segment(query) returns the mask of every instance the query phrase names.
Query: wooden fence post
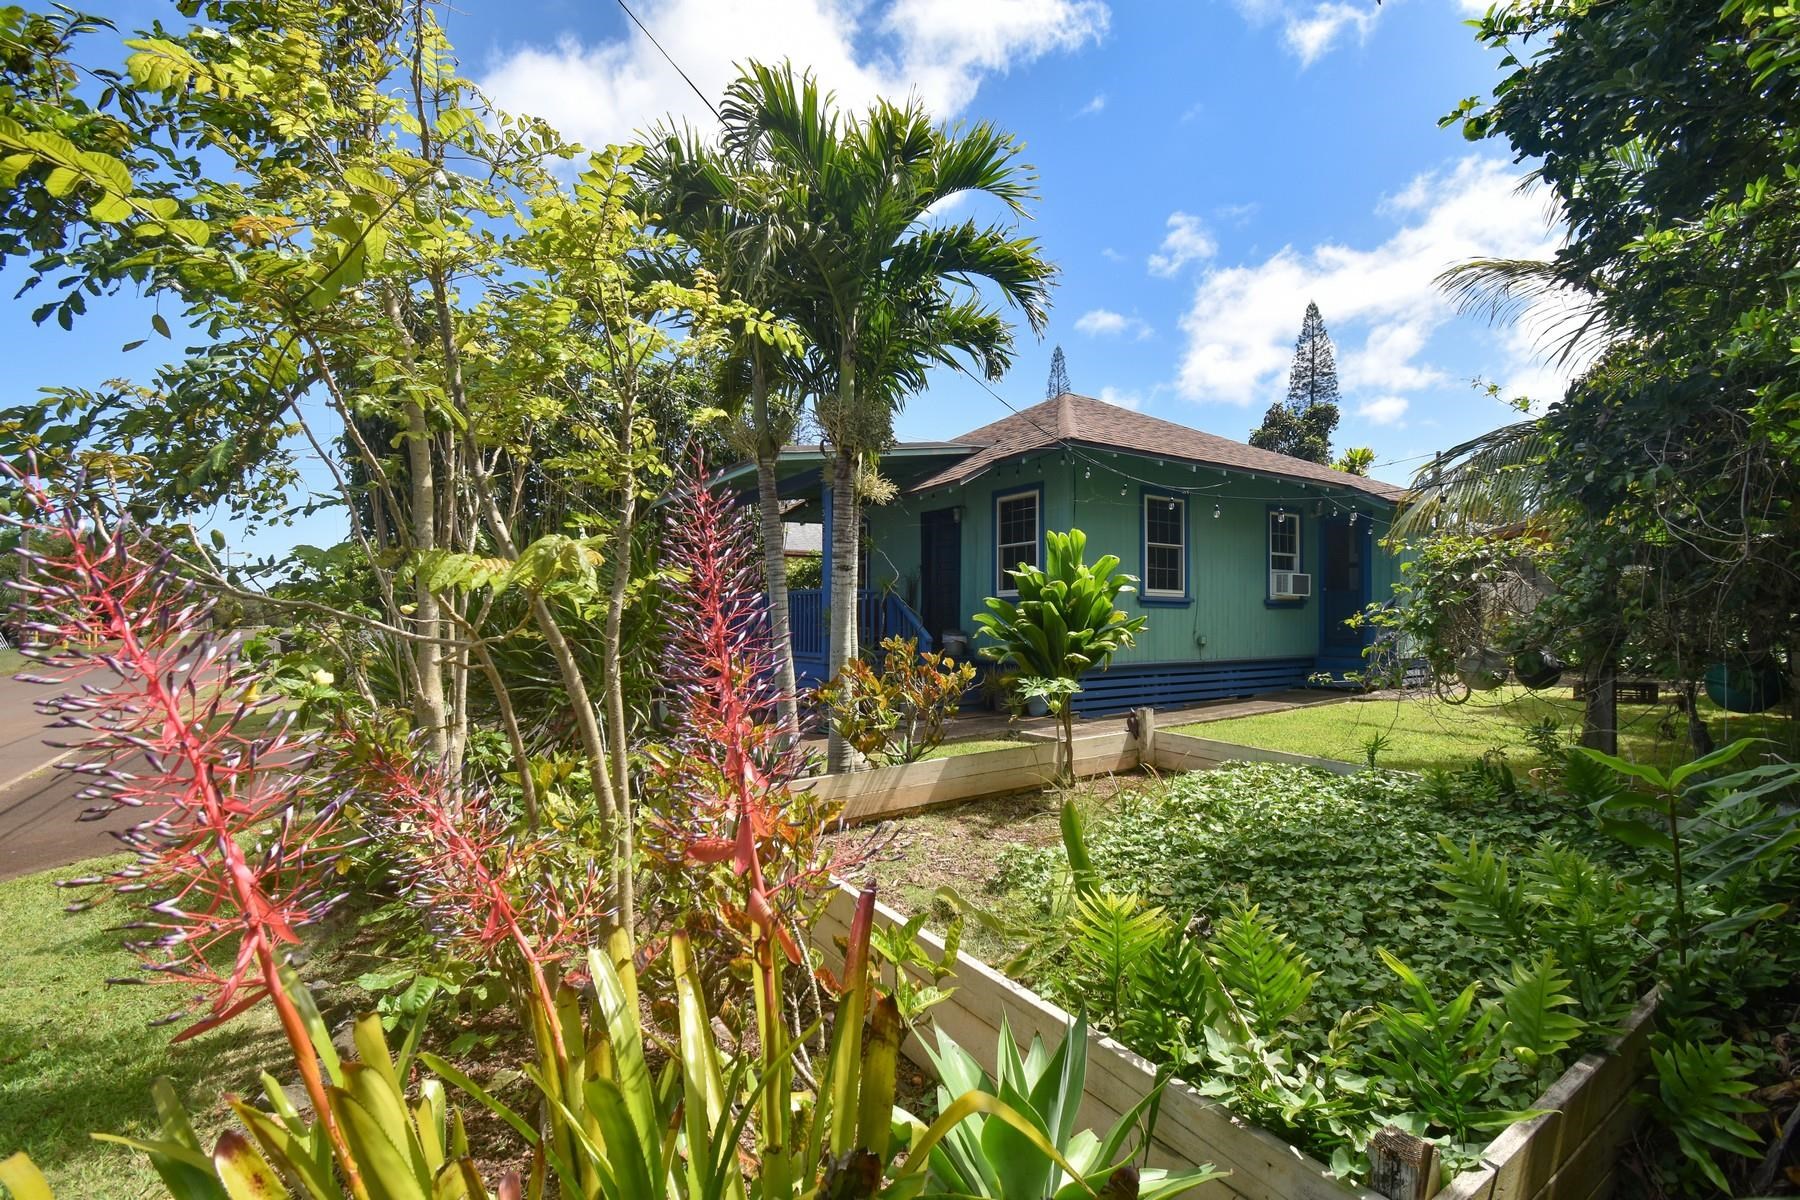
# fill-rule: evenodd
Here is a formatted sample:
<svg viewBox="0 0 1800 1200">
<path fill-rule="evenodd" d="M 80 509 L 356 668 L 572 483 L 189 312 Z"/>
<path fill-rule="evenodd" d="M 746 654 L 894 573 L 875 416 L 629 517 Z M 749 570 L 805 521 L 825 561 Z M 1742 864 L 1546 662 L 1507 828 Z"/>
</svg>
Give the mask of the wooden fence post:
<svg viewBox="0 0 1800 1200">
<path fill-rule="evenodd" d="M 1155 767 L 1156 733 L 1156 713 L 1153 707 L 1136 708 L 1138 765 Z"/>
<path fill-rule="evenodd" d="M 1390 1125 L 1378 1132 L 1369 1144 L 1371 1164 L 1370 1188 L 1394 1200 L 1428 1200 L 1440 1190 L 1440 1177 L 1437 1145 Z"/>
</svg>

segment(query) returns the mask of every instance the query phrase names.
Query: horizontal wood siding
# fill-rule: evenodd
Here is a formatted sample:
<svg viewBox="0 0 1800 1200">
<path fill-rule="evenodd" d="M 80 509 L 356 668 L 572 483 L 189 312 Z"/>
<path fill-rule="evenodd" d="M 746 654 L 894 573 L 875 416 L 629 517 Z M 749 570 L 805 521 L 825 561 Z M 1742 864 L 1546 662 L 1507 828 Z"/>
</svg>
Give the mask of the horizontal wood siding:
<svg viewBox="0 0 1800 1200">
<path fill-rule="evenodd" d="M 1205 701 L 1250 696 L 1305 686 L 1317 660 L 1311 657 L 1230 662 L 1188 662 L 1128 663 L 1089 673 L 1082 678 L 1083 691 L 1075 698 L 1075 711 L 1084 716 L 1110 715 L 1143 707 L 1176 708 Z"/>
</svg>

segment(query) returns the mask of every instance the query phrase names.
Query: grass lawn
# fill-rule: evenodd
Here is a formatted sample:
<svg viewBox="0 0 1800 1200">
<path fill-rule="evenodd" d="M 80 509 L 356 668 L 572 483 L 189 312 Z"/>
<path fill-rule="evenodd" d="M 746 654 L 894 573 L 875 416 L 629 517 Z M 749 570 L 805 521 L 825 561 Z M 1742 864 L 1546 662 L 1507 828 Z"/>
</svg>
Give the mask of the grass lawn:
<svg viewBox="0 0 1800 1200">
<path fill-rule="evenodd" d="M 6 938 L 5 971 L 0 973 L 0 1157 L 23 1149 L 44 1169 L 59 1197 L 89 1200 L 128 1200 L 165 1194 L 143 1156 L 89 1139 L 90 1130 L 152 1137 L 157 1132 L 149 1089 L 155 1076 L 168 1075 L 192 1112 L 204 1137 L 224 1126 L 229 1115 L 220 1098 L 228 1091 L 260 1096 L 259 1071 L 268 1070 L 282 1078 L 292 1077 L 285 1045 L 270 1009 L 262 1005 L 224 1027 L 180 1045 L 170 1045 L 178 1026 L 151 1028 L 145 1023 L 179 1006 L 181 986 L 106 986 L 105 979 L 138 975 L 135 958 L 120 948 L 120 934 L 108 931 L 124 911 L 107 906 L 75 916 L 61 911 L 70 895 L 53 887 L 53 880 L 92 871 L 102 863 L 89 863 L 0 883 L 0 928 Z M 336 956 L 330 938 L 306 972 L 310 979 L 330 978 Z M 346 986 L 319 997 L 328 1014 L 361 994 Z"/>
<path fill-rule="evenodd" d="M 921 762 L 995 750 L 1013 749 L 1026 744 L 1023 740 L 1010 739 L 971 738 L 959 741 L 948 741 L 928 752 L 922 757 Z"/>
<path fill-rule="evenodd" d="M 0 647 L 0 675 L 9 677 L 22 671 L 31 665 L 31 661 L 17 649 L 9 647 Z"/>
<path fill-rule="evenodd" d="M 1535 766 L 1542 760 L 1526 736 L 1533 726 L 1552 719 L 1566 740 L 1580 729 L 1581 708 L 1566 687 L 1533 692 L 1511 685 L 1491 693 L 1478 693 L 1463 705 L 1449 705 L 1434 697 L 1362 699 L 1176 727 L 1175 732 L 1275 750 L 1362 763 L 1370 739 L 1379 734 L 1389 739 L 1378 755 L 1379 766 L 1416 771 L 1436 767 L 1459 767 L 1497 748 L 1516 766 Z M 1638 761 L 1668 763 L 1688 756 L 1685 722 L 1670 706 L 1620 705 L 1620 747 L 1622 756 Z M 1772 737 L 1791 749 L 1796 729 L 1780 710 L 1752 716 L 1726 713 L 1702 698 L 1701 712 L 1719 743 L 1746 736 Z"/>
</svg>

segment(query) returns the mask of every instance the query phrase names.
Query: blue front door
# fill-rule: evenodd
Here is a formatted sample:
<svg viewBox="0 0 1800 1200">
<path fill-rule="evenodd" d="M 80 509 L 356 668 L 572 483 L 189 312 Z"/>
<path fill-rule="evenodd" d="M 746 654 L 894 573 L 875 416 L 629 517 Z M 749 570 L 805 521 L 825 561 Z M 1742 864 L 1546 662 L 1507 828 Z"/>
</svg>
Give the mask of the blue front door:
<svg viewBox="0 0 1800 1200">
<path fill-rule="evenodd" d="M 1370 598 L 1369 524 L 1365 519 L 1353 524 L 1348 517 L 1335 517 L 1322 522 L 1321 639 L 1321 655 L 1360 655 L 1365 642 L 1364 631 L 1346 623 L 1362 610 Z"/>
</svg>

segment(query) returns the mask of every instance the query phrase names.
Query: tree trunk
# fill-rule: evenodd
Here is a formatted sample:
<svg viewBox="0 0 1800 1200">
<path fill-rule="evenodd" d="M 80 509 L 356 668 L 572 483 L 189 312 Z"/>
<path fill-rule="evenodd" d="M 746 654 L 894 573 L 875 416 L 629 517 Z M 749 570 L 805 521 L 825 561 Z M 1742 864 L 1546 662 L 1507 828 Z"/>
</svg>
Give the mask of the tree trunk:
<svg viewBox="0 0 1800 1200">
<path fill-rule="evenodd" d="M 1683 680 L 1680 686 L 1680 705 L 1685 716 L 1690 743 L 1695 758 L 1703 757 L 1716 749 L 1710 730 L 1698 711 L 1697 694 L 1700 685 L 1696 680 Z"/>
<path fill-rule="evenodd" d="M 1065 787 L 1072 787 L 1075 781 L 1073 740 L 1072 711 L 1072 698 L 1064 696 L 1059 714 L 1061 729 L 1061 743 L 1059 751 L 1059 763 L 1058 776 L 1060 784 Z"/>
<path fill-rule="evenodd" d="M 835 676 L 857 653 L 857 610 L 858 504 L 855 487 L 859 456 L 854 450 L 839 446 L 835 451 L 832 469 L 832 528 L 829 532 L 832 550 L 832 571 L 830 587 L 827 676 Z M 851 748 L 834 729 L 829 736 L 827 761 L 829 772 L 836 773 L 850 769 L 852 760 Z"/>
<path fill-rule="evenodd" d="M 634 928 L 635 908 L 634 868 L 635 848 L 634 812 L 631 804 L 626 714 L 622 673 L 622 622 L 630 580 L 636 509 L 636 485 L 632 465 L 632 407 L 628 399 L 622 408 L 623 476 L 619 523 L 612 553 L 611 575 L 603 638 L 604 697 L 607 710 L 607 735 L 611 753 L 612 789 L 618 813 L 619 897 L 620 925 L 629 932 Z"/>
<path fill-rule="evenodd" d="M 783 525 L 776 473 L 776 457 L 759 446 L 757 466 L 761 532 L 763 541 L 765 578 L 771 637 L 776 652 L 776 682 L 780 692 L 778 707 L 781 726 L 791 737 L 799 732 L 798 691 L 789 614 L 788 587 Z"/>
<path fill-rule="evenodd" d="M 1584 724 L 1581 745 L 1609 754 L 1617 755 L 1617 661 L 1610 650 L 1598 661 L 1588 665 L 1584 673 Z"/>
<path fill-rule="evenodd" d="M 438 598 L 427 583 L 427 572 L 417 571 L 415 577 L 413 621 L 416 629 L 427 638 L 413 645 L 419 683 L 413 704 L 415 726 L 426 732 L 428 750 L 434 762 L 446 760 L 448 727 L 442 663 L 444 648 L 440 641 L 443 631 Z M 436 548 L 436 498 L 431 436 L 422 407 L 415 403 L 407 405 L 407 443 L 411 491 L 410 500 L 413 553 L 423 554 Z"/>
</svg>

